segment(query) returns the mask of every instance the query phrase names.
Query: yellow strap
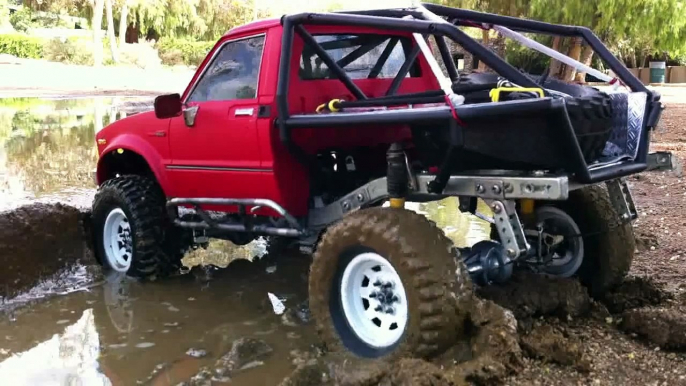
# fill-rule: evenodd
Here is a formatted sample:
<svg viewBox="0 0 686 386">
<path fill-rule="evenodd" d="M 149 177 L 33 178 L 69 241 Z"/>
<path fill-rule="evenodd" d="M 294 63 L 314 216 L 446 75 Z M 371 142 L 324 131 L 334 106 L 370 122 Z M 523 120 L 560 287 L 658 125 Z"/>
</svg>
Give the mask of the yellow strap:
<svg viewBox="0 0 686 386">
<path fill-rule="evenodd" d="M 505 92 L 535 92 L 539 94 L 542 99 L 544 96 L 544 92 L 542 88 L 535 88 L 513 87 L 502 87 L 500 88 L 496 88 L 491 90 L 489 94 L 491 98 L 492 102 L 498 102 L 500 98 L 500 93 L 504 91 Z"/>
<path fill-rule="evenodd" d="M 321 113 L 321 112 L 325 107 L 326 109 L 326 104 L 323 104 L 319 105 L 316 109 L 316 113 Z"/>
</svg>

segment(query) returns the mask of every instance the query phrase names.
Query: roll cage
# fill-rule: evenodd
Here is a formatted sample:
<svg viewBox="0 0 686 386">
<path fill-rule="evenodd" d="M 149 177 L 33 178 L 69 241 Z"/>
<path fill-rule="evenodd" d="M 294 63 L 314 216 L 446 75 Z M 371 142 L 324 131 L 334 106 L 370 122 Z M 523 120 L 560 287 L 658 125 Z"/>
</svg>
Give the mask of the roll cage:
<svg viewBox="0 0 686 386">
<path fill-rule="evenodd" d="M 657 124 L 663 107 L 658 93 L 650 90 L 619 61 L 589 28 L 554 24 L 430 4 L 423 4 L 419 7 L 332 13 L 302 13 L 281 17 L 283 29 L 277 88 L 278 127 L 281 140 L 294 157 L 307 166 L 311 165 L 309 156 L 291 140 L 291 130 L 301 128 L 333 127 L 354 124 L 396 124 L 420 122 L 448 123 L 457 147 L 461 133 L 460 117 L 491 115 L 506 115 L 515 111 L 547 108 L 560 110 L 561 123 L 564 128 L 560 140 L 570 157 L 570 171 L 577 183 L 595 183 L 647 170 L 650 132 Z M 640 107 L 636 131 L 638 135 L 635 156 L 589 166 L 583 155 L 563 105 L 551 101 L 552 93 L 543 89 L 544 98 L 525 101 L 463 105 L 459 96 L 459 74 L 450 54 L 446 39 L 450 39 L 517 87 L 532 89 L 542 88 L 535 80 L 521 72 L 458 28 L 463 26 L 482 28 L 506 28 L 513 31 L 582 37 L 617 76 L 610 84 L 621 83 L 629 87 L 632 93 L 643 93 L 645 105 Z M 343 68 L 348 60 L 363 52 L 367 47 L 336 61 L 327 52 L 327 44 L 321 44 L 304 28 L 308 25 L 331 25 L 372 27 L 413 33 L 416 42 L 384 96 L 370 98 L 359 89 Z M 330 70 L 327 76 L 339 79 L 357 100 L 351 101 L 332 101 L 335 110 L 347 107 L 385 107 L 404 104 L 443 103 L 442 107 L 385 110 L 372 112 L 325 114 L 289 114 L 288 95 L 293 40 L 296 33 L 304 40 L 308 55 L 315 55 Z M 420 52 L 426 50 L 426 40 L 430 35 L 434 38 L 449 79 L 436 71 L 437 64 L 431 52 L 424 52 L 443 89 L 401 95 L 397 93 L 401 82 L 407 75 Z M 448 176 L 438 173 L 437 194 Z M 565 63 L 575 62 L 584 69 L 582 64 L 566 57 Z"/>
</svg>

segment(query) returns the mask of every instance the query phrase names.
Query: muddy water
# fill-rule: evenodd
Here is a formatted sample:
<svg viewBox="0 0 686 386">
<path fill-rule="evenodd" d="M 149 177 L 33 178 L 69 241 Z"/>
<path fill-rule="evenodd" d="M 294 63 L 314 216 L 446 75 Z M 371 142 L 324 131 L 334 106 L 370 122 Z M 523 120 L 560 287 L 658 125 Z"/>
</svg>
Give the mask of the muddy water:
<svg viewBox="0 0 686 386">
<path fill-rule="evenodd" d="M 94 135 L 110 122 L 149 108 L 151 99 L 98 98 L 94 99 L 52 100 L 28 99 L 0 99 L 0 255 L 7 268 L 0 276 L 4 289 L 0 288 L 0 379 L 14 385 L 60 385 L 64 384 L 113 385 L 174 385 L 206 370 L 225 372 L 223 380 L 238 385 L 277 385 L 306 354 L 314 351 L 314 334 L 302 305 L 306 299 L 308 256 L 284 257 L 275 267 L 246 261 L 264 253 L 265 244 L 260 241 L 239 249 L 228 242 L 213 241 L 209 248 L 192 252 L 184 260 L 186 266 L 215 266 L 219 269 L 193 268 L 190 273 L 162 281 L 142 284 L 115 277 L 103 277 L 84 241 L 84 231 L 78 222 L 87 211 L 95 191 L 90 175 L 97 158 Z M 431 217 L 458 245 L 470 245 L 488 236 L 487 223 L 472 216 L 459 213 L 455 199 L 429 204 L 410 204 L 410 208 Z M 259 340 L 263 352 L 238 359 L 230 357 L 231 369 L 226 368 L 226 355 L 237 348 L 242 337 Z M 275 314 L 268 292 L 282 299 L 287 311 L 280 315 Z M 480 202 L 480 211 L 488 214 L 488 208 Z"/>
</svg>

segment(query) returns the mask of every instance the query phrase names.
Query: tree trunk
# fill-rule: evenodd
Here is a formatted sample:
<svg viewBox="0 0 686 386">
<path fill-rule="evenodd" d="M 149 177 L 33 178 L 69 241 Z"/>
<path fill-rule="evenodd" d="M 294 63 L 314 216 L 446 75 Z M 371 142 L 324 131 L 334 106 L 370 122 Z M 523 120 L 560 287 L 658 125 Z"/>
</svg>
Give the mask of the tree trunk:
<svg viewBox="0 0 686 386">
<path fill-rule="evenodd" d="M 637 59 L 635 50 L 632 49 L 630 53 L 629 54 L 629 63 L 628 63 L 630 68 L 637 68 Z"/>
<path fill-rule="evenodd" d="M 126 42 L 126 37 L 128 22 L 127 24 L 128 12 L 128 0 L 124 0 L 121 10 L 121 15 L 120 19 L 118 32 L 119 36 L 119 48 L 122 48 Z"/>
<path fill-rule="evenodd" d="M 594 52 L 591 46 L 585 45 L 581 54 L 580 61 L 587 66 L 591 66 L 593 56 Z M 574 79 L 577 82 L 585 83 L 586 72 L 577 72 L 577 73 Z"/>
<path fill-rule="evenodd" d="M 549 74 L 549 77 L 557 79 L 559 78 L 559 74 L 561 67 L 561 62 L 553 58 L 551 58 Z M 561 36 L 555 36 L 553 40 L 552 49 L 559 52 L 561 43 Z"/>
<path fill-rule="evenodd" d="M 117 44 L 115 34 L 114 24 L 112 10 L 112 0 L 105 0 L 105 4 L 107 23 L 107 31 L 113 62 L 118 63 L 119 61 L 117 51 Z"/>
<path fill-rule="evenodd" d="M 579 61 L 581 53 L 581 48 L 582 38 L 578 37 L 574 37 L 571 42 L 568 56 L 573 59 Z M 565 65 L 565 69 L 564 74 L 562 80 L 565 81 L 573 81 L 576 74 L 576 69 L 571 66 Z"/>
<path fill-rule="evenodd" d="M 482 45 L 488 48 L 489 46 L 490 41 L 489 32 L 488 30 L 482 30 Z M 478 70 L 481 71 L 486 71 L 487 67 L 485 63 L 479 57 L 479 61 Z"/>
<path fill-rule="evenodd" d="M 101 66 L 102 62 L 103 50 L 101 36 L 101 28 L 104 4 L 104 0 L 95 0 L 93 12 L 92 26 L 93 30 L 93 52 L 94 66 Z"/>
</svg>

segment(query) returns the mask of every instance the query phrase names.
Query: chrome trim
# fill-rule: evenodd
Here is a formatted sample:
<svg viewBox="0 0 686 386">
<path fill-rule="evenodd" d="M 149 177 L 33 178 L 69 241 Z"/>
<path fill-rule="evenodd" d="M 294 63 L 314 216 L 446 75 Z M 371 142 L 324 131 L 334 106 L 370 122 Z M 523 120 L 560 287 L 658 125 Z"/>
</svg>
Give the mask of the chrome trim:
<svg viewBox="0 0 686 386">
<path fill-rule="evenodd" d="M 167 165 L 166 167 L 167 169 L 186 170 L 200 170 L 223 171 L 236 171 L 259 172 L 273 172 L 273 169 L 251 168 L 229 167 L 204 166 L 177 165 Z"/>
<path fill-rule="evenodd" d="M 195 121 L 199 108 L 200 107 L 196 105 L 196 106 L 189 107 L 184 109 L 183 112 L 184 121 L 187 127 L 194 127 Z"/>
<path fill-rule="evenodd" d="M 212 65 L 218 54 L 227 44 L 258 37 L 264 37 L 264 41 L 259 65 L 257 70 L 258 75 L 257 80 L 257 85 L 255 93 L 256 97 L 251 99 L 257 99 L 259 93 L 261 73 L 261 69 L 264 59 L 267 32 L 264 32 L 257 34 L 225 41 L 214 51 L 210 59 L 204 67 L 193 83 L 191 88 L 182 102 L 184 105 L 188 102 L 188 98 L 193 94 L 199 82 L 204 76 L 208 68 Z"/>
</svg>

